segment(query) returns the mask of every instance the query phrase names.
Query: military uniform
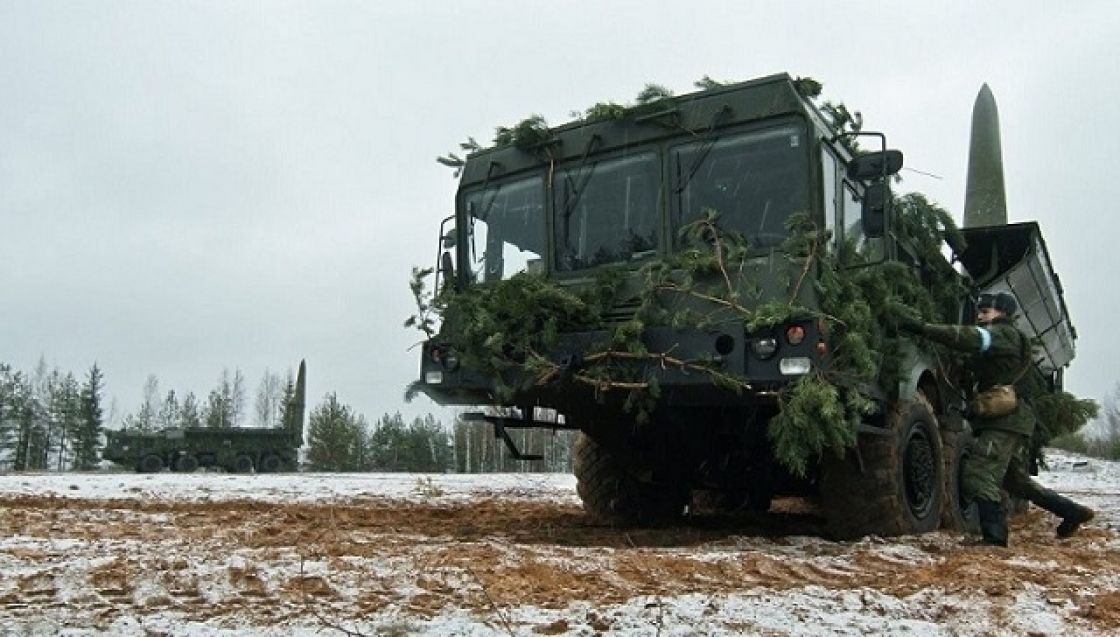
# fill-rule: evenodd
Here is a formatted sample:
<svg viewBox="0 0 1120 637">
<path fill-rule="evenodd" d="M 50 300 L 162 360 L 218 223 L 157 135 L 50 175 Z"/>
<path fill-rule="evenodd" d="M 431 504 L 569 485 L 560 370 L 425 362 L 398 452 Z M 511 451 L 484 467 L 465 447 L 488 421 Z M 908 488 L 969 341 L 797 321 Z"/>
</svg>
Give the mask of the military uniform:
<svg viewBox="0 0 1120 637">
<path fill-rule="evenodd" d="M 999 502 L 1006 475 L 1010 478 L 1009 490 L 1013 493 L 1027 489 L 1027 485 L 1021 484 L 1023 476 L 1029 480 L 1026 471 L 1030 440 L 1035 424 L 1034 411 L 1021 400 L 1012 413 L 998 417 L 970 417 L 974 438 L 962 470 L 962 491 L 968 500 Z M 989 324 L 974 326 L 924 325 L 922 332 L 929 338 L 956 350 L 971 354 L 970 368 L 975 380 L 977 393 L 997 385 L 1013 384 L 1021 377 L 1026 366 L 1030 364 L 1030 348 L 1028 338 L 1006 318 L 1000 318 Z"/>
<path fill-rule="evenodd" d="M 971 355 L 970 368 L 974 376 L 976 392 L 984 391 L 996 385 L 1016 384 L 1017 404 L 1013 413 L 998 417 L 970 417 L 974 437 L 962 469 L 961 484 L 962 496 L 978 505 L 982 535 L 986 543 L 1006 546 L 1008 535 L 1006 513 L 1002 508 L 1001 486 L 1013 496 L 1027 499 L 1063 519 L 1057 530 L 1058 537 L 1071 536 L 1082 523 L 1093 518 L 1093 511 L 1041 486 L 1030 477 L 1028 470 L 1031 438 L 1035 425 L 1035 416 L 1030 399 L 1040 391 L 1026 372 L 1032 363 L 1028 337 L 1016 328 L 1007 317 L 1014 314 L 1015 304 L 1009 294 L 982 295 L 979 307 L 994 307 L 1004 313 L 990 323 L 974 326 L 930 325 L 908 320 L 900 328 L 923 334 L 930 339 Z"/>
</svg>

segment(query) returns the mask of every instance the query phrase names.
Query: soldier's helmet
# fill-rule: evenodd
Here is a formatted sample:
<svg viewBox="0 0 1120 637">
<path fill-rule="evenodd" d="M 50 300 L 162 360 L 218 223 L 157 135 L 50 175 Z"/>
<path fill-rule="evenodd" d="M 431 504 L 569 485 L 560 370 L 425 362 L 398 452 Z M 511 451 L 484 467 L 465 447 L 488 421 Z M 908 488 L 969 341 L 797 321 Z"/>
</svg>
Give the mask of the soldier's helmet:
<svg viewBox="0 0 1120 637">
<path fill-rule="evenodd" d="M 980 295 L 977 302 L 977 309 L 984 309 L 991 308 L 1002 312 L 1009 317 L 1013 316 L 1017 310 L 1017 303 L 1014 297 L 1010 294 L 1002 292 L 991 294 L 986 293 Z"/>
</svg>

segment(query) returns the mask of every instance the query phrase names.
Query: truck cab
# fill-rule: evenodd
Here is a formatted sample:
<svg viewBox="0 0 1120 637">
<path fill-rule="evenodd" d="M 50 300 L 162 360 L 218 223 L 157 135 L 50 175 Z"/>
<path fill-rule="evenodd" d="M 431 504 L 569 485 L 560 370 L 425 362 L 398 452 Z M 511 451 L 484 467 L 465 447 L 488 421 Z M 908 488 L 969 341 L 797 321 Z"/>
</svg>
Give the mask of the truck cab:
<svg viewBox="0 0 1120 637">
<path fill-rule="evenodd" d="M 874 262 L 896 251 L 886 227 L 885 196 L 888 163 L 865 161 L 861 172 L 849 170 L 853 155 L 847 138 L 838 136 L 808 99 L 799 94 L 793 79 L 783 74 L 685 96 L 625 118 L 575 122 L 552 130 L 548 138 L 531 147 L 505 146 L 478 152 L 466 160 L 457 194 L 454 229 L 444 235 L 439 284 L 467 290 L 494 285 L 522 273 L 537 274 L 568 288 L 588 287 L 603 270 L 618 269 L 631 273 L 633 294 L 621 294 L 602 316 L 605 326 L 631 321 L 638 306 L 638 273 L 644 265 L 693 249 L 685 229 L 713 213 L 720 232 L 739 237 L 749 248 L 752 285 L 733 290 L 747 310 L 794 293 L 799 306 L 817 308 L 813 285 L 792 286 L 805 263 L 787 258 L 782 248 L 790 236 L 789 223 L 796 214 L 828 232 L 834 245 L 849 243 Z M 719 360 L 719 366 L 770 392 L 821 365 L 825 340 L 817 321 L 802 318 L 752 331 L 730 314 L 704 331 L 648 329 L 648 344 L 652 350 L 672 348 L 686 360 Z M 437 336 L 424 345 L 419 389 L 442 405 L 492 404 L 495 393 L 486 380 L 454 366 L 458 359 Z M 673 370 L 664 370 L 661 383 L 686 387 L 696 383 Z M 579 405 L 554 395 L 546 399 L 569 413 Z M 699 298 L 691 298 L 695 311 L 710 311 Z M 595 337 L 582 333 L 571 340 L 584 342 Z M 874 202 L 864 195 L 870 187 L 879 197 Z M 757 396 L 742 396 L 738 402 L 752 402 Z M 536 403 L 542 390 L 525 399 Z M 557 359 L 571 353 L 561 346 Z"/>
</svg>

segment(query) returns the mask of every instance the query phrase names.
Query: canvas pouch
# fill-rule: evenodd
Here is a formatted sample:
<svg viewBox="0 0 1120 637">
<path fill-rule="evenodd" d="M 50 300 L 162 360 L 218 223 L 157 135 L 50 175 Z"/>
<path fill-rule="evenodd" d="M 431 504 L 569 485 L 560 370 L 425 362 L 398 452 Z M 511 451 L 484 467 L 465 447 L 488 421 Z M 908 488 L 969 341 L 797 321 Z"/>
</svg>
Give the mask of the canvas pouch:
<svg viewBox="0 0 1120 637">
<path fill-rule="evenodd" d="M 1017 394 L 1013 385 L 995 385 L 987 390 L 977 393 L 972 400 L 971 407 L 972 414 L 984 418 L 995 418 L 1009 415 L 1017 409 Z"/>
</svg>

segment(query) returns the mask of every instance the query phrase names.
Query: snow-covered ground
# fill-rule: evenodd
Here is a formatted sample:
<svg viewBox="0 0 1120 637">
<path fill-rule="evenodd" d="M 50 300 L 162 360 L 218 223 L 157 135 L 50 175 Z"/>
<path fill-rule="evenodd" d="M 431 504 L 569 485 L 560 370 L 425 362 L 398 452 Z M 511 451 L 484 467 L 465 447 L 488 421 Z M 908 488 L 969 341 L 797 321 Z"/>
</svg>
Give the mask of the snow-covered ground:
<svg viewBox="0 0 1120 637">
<path fill-rule="evenodd" d="M 242 475 L 221 473 L 202 473 L 182 474 L 165 472 L 157 474 L 112 473 L 100 474 L 0 474 L 0 496 L 22 495 L 86 499 L 176 501 L 187 502 L 210 502 L 240 500 L 269 503 L 345 504 L 361 498 L 378 498 L 418 502 L 460 503 L 481 497 L 499 496 L 508 497 L 541 498 L 578 505 L 579 499 L 575 492 L 575 478 L 569 474 L 427 474 L 392 473 L 359 474 L 303 473 Z"/>
<path fill-rule="evenodd" d="M 960 546 L 961 537 L 951 533 L 839 543 L 819 538 L 820 522 L 808 502 L 780 500 L 771 515 L 704 519 L 669 528 L 622 530 L 591 526 L 581 514 L 572 476 L 528 474 L 478 475 L 343 474 L 234 475 L 218 474 L 0 474 L 0 635 L 365 635 L 748 634 L 1075 635 L 1120 633 L 1120 466 L 1053 452 L 1040 481 L 1097 509 L 1098 517 L 1072 540 L 1053 538 L 1055 519 L 1036 509 L 1015 519 L 1010 550 Z"/>
</svg>

